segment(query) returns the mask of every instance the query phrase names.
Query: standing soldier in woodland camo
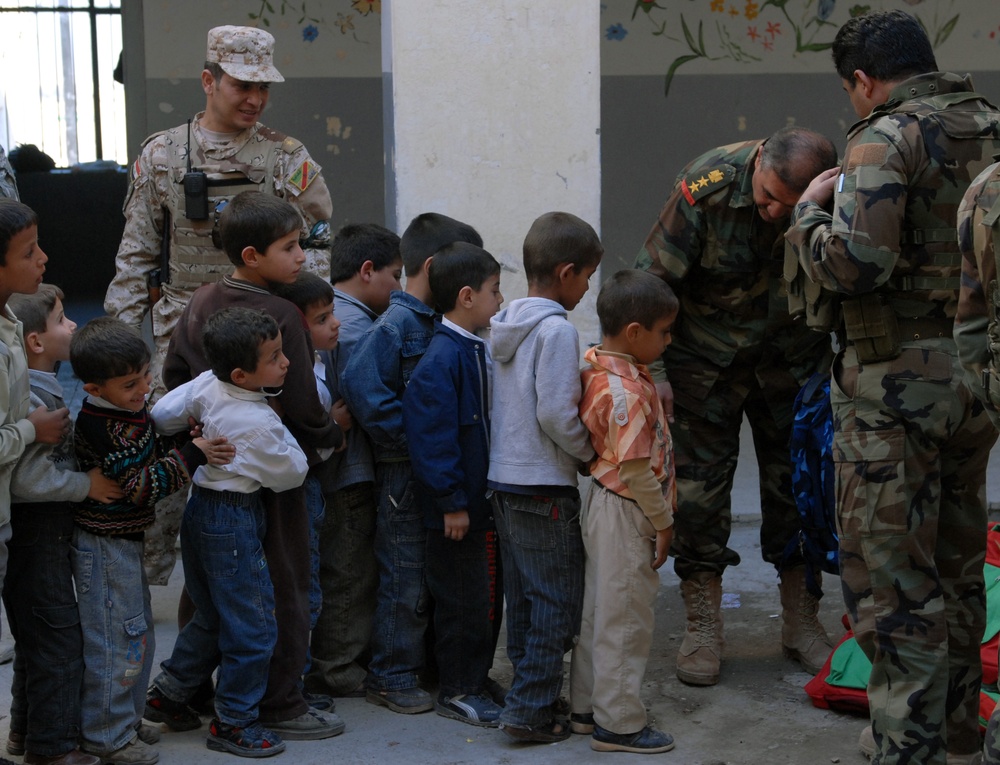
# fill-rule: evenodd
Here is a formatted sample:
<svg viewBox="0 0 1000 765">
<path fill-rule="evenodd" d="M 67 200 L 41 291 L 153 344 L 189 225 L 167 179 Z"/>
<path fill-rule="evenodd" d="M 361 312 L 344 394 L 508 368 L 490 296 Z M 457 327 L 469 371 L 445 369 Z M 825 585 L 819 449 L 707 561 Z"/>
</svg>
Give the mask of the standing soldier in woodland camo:
<svg viewBox="0 0 1000 765">
<path fill-rule="evenodd" d="M 965 382 L 953 333 L 959 294 L 960 255 L 957 244 L 957 210 L 971 179 L 986 167 L 1000 147 L 1000 112 L 972 89 L 969 79 L 939 71 L 929 40 L 917 20 L 899 10 L 854 17 L 840 29 L 833 45 L 834 64 L 860 121 L 851 130 L 843 167 L 817 176 L 796 205 L 787 237 L 807 274 L 824 287 L 842 294 L 841 350 L 833 366 L 834 455 L 842 579 L 848 613 L 858 641 L 873 664 L 868 690 L 872 725 L 862 733 L 860 746 L 878 764 L 969 765 L 981 761 L 978 722 L 981 641 L 986 618 L 983 573 L 986 545 L 985 471 L 996 433 L 982 405 Z"/>
<path fill-rule="evenodd" d="M 789 316 L 783 277 L 784 233 L 791 208 L 815 174 L 836 164 L 836 149 L 826 137 L 802 128 L 783 128 L 765 141 L 750 141 L 714 149 L 685 167 L 638 257 L 636 267 L 662 277 L 679 297 L 680 309 L 663 362 L 651 368 L 672 425 L 676 463 L 677 504 L 672 550 L 687 614 L 687 627 L 677 660 L 677 678 L 694 686 L 718 683 L 723 646 L 721 607 L 723 571 L 740 563 L 740 554 L 728 547 L 731 527 L 731 495 L 744 416 L 750 423 L 758 460 L 762 517 L 761 555 L 780 570 L 783 649 L 810 673 L 819 671 L 833 647 L 818 619 L 819 598 L 807 589 L 807 565 L 796 545 L 801 523 L 792 492 L 789 444 L 793 403 L 803 382 L 829 362 L 829 334 L 811 330 L 803 319 Z"/>
</svg>

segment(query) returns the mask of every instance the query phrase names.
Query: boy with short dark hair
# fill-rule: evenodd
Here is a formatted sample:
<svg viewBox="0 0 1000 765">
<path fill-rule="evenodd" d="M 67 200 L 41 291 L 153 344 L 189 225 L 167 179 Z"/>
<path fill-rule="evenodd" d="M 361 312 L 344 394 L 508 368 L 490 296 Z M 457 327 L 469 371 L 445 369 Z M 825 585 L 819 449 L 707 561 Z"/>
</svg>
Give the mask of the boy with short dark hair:
<svg viewBox="0 0 1000 765">
<path fill-rule="evenodd" d="M 435 253 L 452 242 L 465 241 L 481 247 L 482 239 L 471 226 L 437 213 L 424 213 L 414 218 L 401 238 L 400 249 L 407 278 L 405 292 L 392 292 L 389 306 L 360 340 L 341 377 L 341 393 L 354 417 L 372 440 L 379 493 L 375 543 L 379 574 L 371 659 L 367 681 L 367 701 L 407 715 L 432 710 L 434 700 L 419 685 L 418 672 L 424 667 L 424 638 L 427 626 L 427 598 L 424 570 L 426 532 L 422 515 L 415 507 L 414 485 L 402 415 L 402 397 L 413 371 L 431 341 L 435 323 L 434 297 L 429 283 L 429 268 Z"/>
<path fill-rule="evenodd" d="M 592 750 L 658 754 L 674 748 L 673 737 L 649 727 L 640 691 L 652 641 L 655 597 L 659 587 L 658 570 L 666 560 L 672 536 L 673 510 L 675 503 L 674 468 L 667 422 L 646 365 L 658 359 L 670 342 L 679 303 L 667 283 L 647 272 L 629 269 L 614 274 L 603 286 L 596 302 L 603 343 L 586 351 L 580 414 L 597 455 L 589 470 L 594 480 L 584 513 L 586 562 L 582 630 L 571 664 L 571 703 L 576 719 L 593 723 Z"/>
<path fill-rule="evenodd" d="M 98 765 L 100 759 L 76 750 L 80 729 L 80 691 L 83 674 L 83 647 L 70 558 L 73 518 L 72 504 L 88 497 L 103 503 L 123 497 L 121 487 L 96 467 L 85 473 L 77 471 L 71 427 L 59 444 L 31 443 L 17 463 L 11 481 L 11 536 L 3 598 L 15 647 L 11 693 L 11 723 L 7 749 L 25 756 L 25 762 L 45 762 L 66 757 L 75 765 Z M 43 283 L 34 294 L 13 294 L 7 304 L 22 322 L 33 407 L 43 406 L 51 412 L 65 407 L 63 392 L 55 374 L 58 363 L 68 362 L 70 341 L 76 326 L 64 313 L 60 288 Z"/>
<path fill-rule="evenodd" d="M 500 290 L 500 265 L 487 251 L 465 242 L 451 244 L 436 255 L 429 269 L 430 288 L 444 314 L 426 351 L 416 367 L 403 394 L 403 420 L 415 479 L 419 482 L 426 529 L 425 579 L 434 602 L 435 652 L 439 674 L 439 694 L 434 705 L 437 714 L 477 726 L 495 727 L 502 708 L 490 698 L 486 683 L 494 655 L 489 561 L 496 557 L 493 521 L 487 496 L 486 478 L 489 462 L 490 367 L 487 343 L 475 334 L 487 328 L 503 300 Z"/>
<path fill-rule="evenodd" d="M 82 632 L 85 669 L 81 702 L 81 748 L 106 762 L 151 765 L 159 760 L 157 752 L 138 735 L 155 644 L 149 591 L 143 566 L 143 531 L 153 523 L 155 502 L 186 485 L 195 469 L 207 462 L 225 464 L 233 453 L 224 438 L 188 440 L 187 434 L 168 443 L 156 438 L 146 399 L 150 386 L 150 352 L 138 331 L 118 319 L 103 316 L 92 320 L 72 336 L 69 360 L 87 395 L 76 421 L 75 450 L 81 471 L 99 467 L 105 475 L 119 482 L 125 497 L 107 505 L 91 498 L 75 505 L 72 560 Z"/>
<path fill-rule="evenodd" d="M 583 591 L 583 548 L 580 526 L 581 505 L 577 478 L 581 465 L 594 457 L 588 432 L 578 415 L 581 392 L 579 335 L 567 316 L 584 295 L 605 251 L 594 229 L 579 217 L 563 212 L 549 212 L 535 220 L 524 239 L 523 256 L 529 296 L 514 301 L 491 321 L 490 347 L 494 364 L 494 394 L 489 477 L 503 563 L 507 617 L 507 652 L 515 673 L 500 721 L 502 730 L 517 741 L 546 743 L 569 737 L 567 722 L 555 715 L 563 682 L 563 657 L 579 636 Z"/>
<path fill-rule="evenodd" d="M 219 226 L 223 247 L 235 268 L 233 274 L 195 291 L 173 333 L 162 373 L 168 390 L 189 381 L 211 367 L 201 340 L 202 325 L 220 308 L 241 307 L 262 310 L 274 318 L 281 333 L 283 352 L 290 362 L 284 382 L 275 399 L 283 411 L 282 420 L 305 454 L 311 466 L 321 461 L 317 449 L 340 447 L 344 436 L 319 401 L 313 370 L 313 348 L 300 311 L 291 303 L 273 294 L 274 285 L 293 283 L 306 260 L 298 239 L 301 220 L 297 211 L 284 200 L 258 192 L 244 192 L 236 196 L 221 213 Z M 309 519 L 302 486 L 280 492 L 262 489 L 267 524 L 264 547 L 275 595 L 277 638 L 269 669 L 268 685 L 259 707 L 259 722 L 286 740 L 317 740 L 341 734 L 346 726 L 337 715 L 311 709 L 303 695 L 300 676 L 307 660 L 309 633 Z"/>
<path fill-rule="evenodd" d="M 211 722 L 207 748 L 249 757 L 273 756 L 286 748 L 282 738 L 258 723 L 258 704 L 264 692 L 276 634 L 274 593 L 263 549 L 265 513 L 261 497 L 262 487 L 279 492 L 300 485 L 307 475 L 307 458 L 267 402 L 268 390 L 282 387 L 289 364 L 282 351 L 282 339 L 275 320 L 261 311 L 231 307 L 212 314 L 203 329 L 203 346 L 213 368 L 169 392 L 152 409 L 158 432 L 169 434 L 185 431 L 190 417 L 201 424 L 206 436 L 225 436 L 238 455 L 230 465 L 199 467 L 192 479 L 193 486 L 181 527 L 185 585 L 197 611 L 181 631 L 148 696 L 160 700 L 160 707 L 182 708 L 219 666 L 215 698 L 216 718 Z M 217 562 L 229 561 L 221 571 Z M 191 712 L 192 723 L 200 722 Z"/>
<path fill-rule="evenodd" d="M 337 696 L 364 696 L 378 579 L 374 542 L 376 518 L 375 465 L 369 438 L 361 427 L 353 428 L 345 433 L 347 448 L 329 459 L 321 475 L 326 508 L 320 543 L 320 572 L 323 606 L 311 640 L 312 668 L 306 679 L 308 689 Z M 331 247 L 331 276 L 334 298 L 333 314 L 340 323 L 337 347 L 322 355 L 326 363 L 325 382 L 332 402 L 342 402 L 340 380 L 355 347 L 369 327 L 388 306 L 392 291 L 399 290 L 402 265 L 399 236 L 378 224 L 349 224 L 339 230 Z"/>
</svg>

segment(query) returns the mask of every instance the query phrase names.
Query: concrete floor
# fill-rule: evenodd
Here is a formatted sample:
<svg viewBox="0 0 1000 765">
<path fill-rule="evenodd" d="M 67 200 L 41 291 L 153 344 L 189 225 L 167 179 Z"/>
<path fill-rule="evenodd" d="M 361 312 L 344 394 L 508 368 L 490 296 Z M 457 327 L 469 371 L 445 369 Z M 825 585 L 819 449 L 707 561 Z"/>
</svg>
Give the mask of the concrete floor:
<svg viewBox="0 0 1000 765">
<path fill-rule="evenodd" d="M 658 596 L 656 634 L 642 694 L 654 724 L 675 736 L 676 749 L 660 756 L 665 761 L 687 765 L 815 765 L 819 763 L 865 763 L 856 743 L 865 719 L 813 708 L 801 687 L 811 678 L 794 663 L 781 657 L 780 614 L 775 572 L 759 558 L 759 509 L 753 453 L 745 426 L 742 462 L 738 471 L 733 501 L 735 516 L 731 545 L 741 553 L 744 562 L 724 578 L 725 659 L 721 683 L 708 689 L 685 686 L 674 675 L 676 653 L 683 631 L 683 609 L 677 580 L 669 563 L 661 571 L 662 588 Z M 476 728 L 429 713 L 410 717 L 396 714 L 358 699 L 338 700 L 338 712 L 348 726 L 344 735 L 322 742 L 291 742 L 279 761 L 308 765 L 357 765 L 389 762 L 443 765 L 479 763 L 576 765 L 608 759 L 590 750 L 588 737 L 574 736 L 566 742 L 542 746 L 513 745 L 500 731 Z M 231 756 L 206 750 L 204 728 L 186 733 L 165 732 L 158 748 L 163 765 L 234 762 Z M 179 566 L 167 587 L 152 587 L 157 646 L 156 665 L 169 653 L 176 637 L 175 608 L 182 581 Z M 831 636 L 841 635 L 840 618 L 843 610 L 838 581 L 827 576 L 822 620 Z M 11 664 L 0 666 L 0 737 L 6 737 Z M 1000 504 L 1000 473 L 995 451 L 989 493 L 992 503 Z M 500 645 L 494 672 L 498 679 L 509 680 L 510 669 Z M 80 395 L 71 378 L 63 372 L 68 397 Z M 624 754 L 614 761 L 642 761 L 642 756 Z M 66 310 L 70 317 L 81 323 L 81 311 Z"/>
</svg>

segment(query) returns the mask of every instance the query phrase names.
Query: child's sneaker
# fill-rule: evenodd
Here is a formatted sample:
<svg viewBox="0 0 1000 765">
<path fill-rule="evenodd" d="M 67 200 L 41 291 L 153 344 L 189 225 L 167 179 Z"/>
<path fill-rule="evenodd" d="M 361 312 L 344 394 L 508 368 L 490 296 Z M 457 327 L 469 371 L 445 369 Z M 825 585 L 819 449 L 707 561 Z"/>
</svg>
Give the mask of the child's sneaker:
<svg viewBox="0 0 1000 765">
<path fill-rule="evenodd" d="M 143 717 L 153 722 L 163 723 L 175 731 L 187 731 L 201 727 L 201 720 L 197 713 L 185 703 L 174 701 L 163 694 L 156 686 L 152 686 L 147 693 L 145 709 Z"/>
<path fill-rule="evenodd" d="M 261 725 L 256 721 L 244 727 L 237 727 L 226 724 L 215 718 L 210 725 L 206 745 L 212 751 L 226 751 L 244 757 L 256 758 L 276 755 L 286 750 L 286 744 L 279 736 Z"/>
<path fill-rule="evenodd" d="M 648 726 L 635 733 L 629 734 L 617 734 L 595 725 L 591 740 L 591 747 L 593 751 L 614 752 L 625 752 L 645 754 L 661 753 L 674 749 L 674 741 L 671 735 L 659 731 Z"/>
<path fill-rule="evenodd" d="M 100 758 L 103 763 L 114 765 L 120 764 L 125 765 L 156 765 L 159 759 L 157 751 L 136 737 L 129 743 L 110 753 L 86 752 Z"/>
<path fill-rule="evenodd" d="M 503 709 L 484 694 L 465 694 L 449 697 L 440 694 L 434 705 L 435 710 L 438 715 L 481 727 L 497 727 L 499 718 Z"/>
</svg>

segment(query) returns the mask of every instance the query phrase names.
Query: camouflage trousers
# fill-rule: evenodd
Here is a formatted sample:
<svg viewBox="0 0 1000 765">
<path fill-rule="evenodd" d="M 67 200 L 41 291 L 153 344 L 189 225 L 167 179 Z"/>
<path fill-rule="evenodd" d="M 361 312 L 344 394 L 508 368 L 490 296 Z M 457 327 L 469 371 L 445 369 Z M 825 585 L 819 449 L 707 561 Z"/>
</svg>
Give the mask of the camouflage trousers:
<svg viewBox="0 0 1000 765">
<path fill-rule="evenodd" d="M 687 580 L 697 571 L 710 571 L 721 575 L 726 567 L 740 564 L 740 554 L 728 547 L 732 519 L 731 496 L 740 446 L 740 432 L 745 416 L 751 428 L 759 472 L 759 486 L 762 520 L 760 532 L 761 552 L 764 560 L 777 566 L 789 540 L 797 534 L 801 524 L 792 494 L 789 443 L 791 424 L 791 408 L 798 388 L 788 376 L 788 414 L 783 425 L 778 423 L 751 366 L 731 369 L 726 378 L 715 382 L 730 392 L 742 388 L 745 395 L 741 397 L 727 396 L 723 407 L 718 400 L 713 403 L 711 418 L 704 416 L 705 406 L 696 412 L 675 399 L 675 420 L 671 425 L 676 468 L 677 508 L 674 517 L 674 536 L 671 551 L 677 576 Z M 773 402 L 776 391 L 770 390 L 767 394 Z"/>
<path fill-rule="evenodd" d="M 834 416 L 834 449 L 842 585 L 848 614 L 859 644 L 873 664 L 867 691 L 876 750 L 873 765 L 945 765 L 947 754 L 966 755 L 979 751 L 978 708 L 981 678 L 980 645 L 985 629 L 985 592 L 983 574 L 986 546 L 985 471 L 996 433 L 983 408 L 965 384 L 953 341 L 947 339 L 911 344 L 893 361 L 859 365 L 853 347 L 847 347 L 835 363 L 831 393 Z"/>
</svg>

